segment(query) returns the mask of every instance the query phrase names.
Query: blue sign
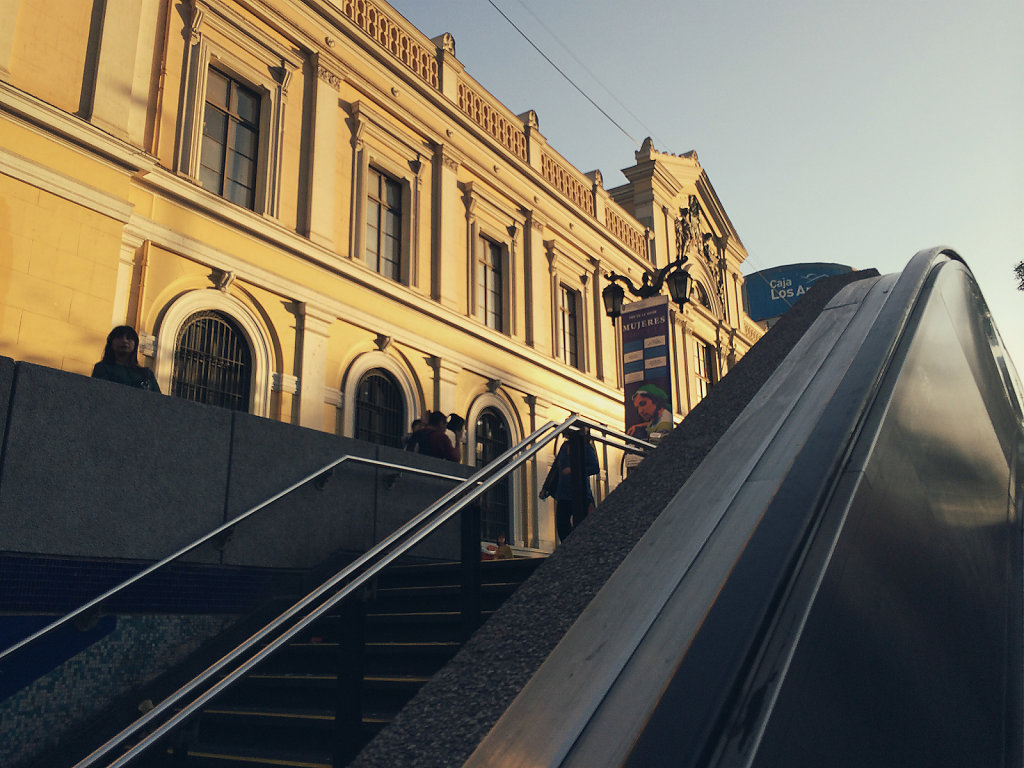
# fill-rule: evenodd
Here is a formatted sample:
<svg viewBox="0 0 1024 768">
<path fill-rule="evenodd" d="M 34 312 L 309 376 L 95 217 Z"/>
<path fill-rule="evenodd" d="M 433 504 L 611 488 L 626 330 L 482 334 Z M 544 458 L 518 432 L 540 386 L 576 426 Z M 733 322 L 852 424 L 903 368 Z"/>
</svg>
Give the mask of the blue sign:
<svg viewBox="0 0 1024 768">
<path fill-rule="evenodd" d="M 777 317 L 783 314 L 820 279 L 853 271 L 851 267 L 833 263 L 805 263 L 801 264 L 779 266 L 753 273 L 745 277 L 745 290 L 749 317 L 758 321 Z"/>
</svg>

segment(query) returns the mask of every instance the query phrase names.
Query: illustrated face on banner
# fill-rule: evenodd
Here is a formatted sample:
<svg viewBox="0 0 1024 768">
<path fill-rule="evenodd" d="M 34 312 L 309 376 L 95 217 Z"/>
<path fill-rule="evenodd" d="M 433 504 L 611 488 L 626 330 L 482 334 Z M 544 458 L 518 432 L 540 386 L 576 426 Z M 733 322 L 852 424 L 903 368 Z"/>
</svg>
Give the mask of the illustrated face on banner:
<svg viewBox="0 0 1024 768">
<path fill-rule="evenodd" d="M 654 417 L 658 410 L 654 400 L 642 393 L 638 393 L 634 399 L 634 404 L 641 420 L 649 422 Z"/>
</svg>

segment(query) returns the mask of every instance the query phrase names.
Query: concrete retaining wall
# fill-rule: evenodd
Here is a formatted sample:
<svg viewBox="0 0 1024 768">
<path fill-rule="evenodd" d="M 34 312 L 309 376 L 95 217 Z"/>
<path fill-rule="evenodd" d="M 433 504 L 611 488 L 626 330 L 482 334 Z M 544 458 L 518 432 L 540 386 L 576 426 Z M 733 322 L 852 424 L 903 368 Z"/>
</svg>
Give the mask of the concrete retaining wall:
<svg viewBox="0 0 1024 768">
<path fill-rule="evenodd" d="M 151 560 L 165 556 L 342 455 L 349 454 L 469 476 L 470 468 L 400 451 L 34 365 L 1 358 L 0 363 L 0 427 L 3 431 L 3 450 L 0 456 L 0 553 Z M 308 484 L 237 528 L 222 550 L 208 544 L 187 557 L 190 562 L 279 567 L 309 567 L 340 551 L 361 552 L 455 485 L 451 482 L 350 463 L 337 469 L 321 491 Z M 449 532 L 417 551 L 424 556 L 457 557 L 457 539 Z"/>
</svg>

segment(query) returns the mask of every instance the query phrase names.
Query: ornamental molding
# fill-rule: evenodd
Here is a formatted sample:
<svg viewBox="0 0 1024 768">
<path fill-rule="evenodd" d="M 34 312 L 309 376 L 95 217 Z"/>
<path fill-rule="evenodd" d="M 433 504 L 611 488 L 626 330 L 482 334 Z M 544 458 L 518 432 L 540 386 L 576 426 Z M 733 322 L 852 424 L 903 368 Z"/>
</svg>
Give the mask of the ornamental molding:
<svg viewBox="0 0 1024 768">
<path fill-rule="evenodd" d="M 454 37 L 450 32 L 446 32 L 441 35 L 434 38 L 430 41 L 435 43 L 439 51 L 452 56 L 456 56 L 456 42 Z"/>
<path fill-rule="evenodd" d="M 299 393 L 299 378 L 293 375 L 279 372 L 272 373 L 271 387 L 272 391 L 282 392 L 293 395 Z"/>
<path fill-rule="evenodd" d="M 318 64 L 317 69 L 317 75 L 320 80 L 326 83 L 335 90 L 340 90 L 342 80 L 341 76 L 331 71 L 321 64 Z"/>
</svg>

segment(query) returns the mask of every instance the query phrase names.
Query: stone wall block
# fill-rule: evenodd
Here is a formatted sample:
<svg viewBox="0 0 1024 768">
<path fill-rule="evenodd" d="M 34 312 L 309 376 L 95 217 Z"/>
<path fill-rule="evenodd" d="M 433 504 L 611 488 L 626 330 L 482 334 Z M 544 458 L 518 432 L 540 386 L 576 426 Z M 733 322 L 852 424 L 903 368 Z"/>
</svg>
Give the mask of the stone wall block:
<svg viewBox="0 0 1024 768">
<path fill-rule="evenodd" d="M 122 558 L 159 559 L 212 529 L 222 521 L 228 464 L 230 412 L 27 363 L 16 364 L 6 445 L 0 477 L 0 550 L 38 554 Z M 217 553 L 206 548 L 190 559 L 215 562 Z"/>
</svg>

